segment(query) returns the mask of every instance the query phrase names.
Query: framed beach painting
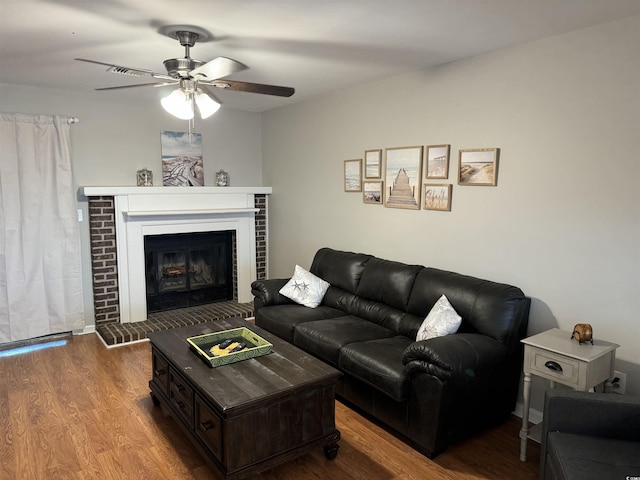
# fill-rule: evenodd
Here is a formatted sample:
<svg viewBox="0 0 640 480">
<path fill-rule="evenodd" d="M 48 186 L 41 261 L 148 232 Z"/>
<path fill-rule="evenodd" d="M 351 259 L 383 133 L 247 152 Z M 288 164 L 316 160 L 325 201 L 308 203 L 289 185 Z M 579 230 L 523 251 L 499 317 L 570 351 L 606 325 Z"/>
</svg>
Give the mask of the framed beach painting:
<svg viewBox="0 0 640 480">
<path fill-rule="evenodd" d="M 426 147 L 425 164 L 425 179 L 444 179 L 448 178 L 449 166 L 450 145 L 446 144 L 447 145 L 431 145 Z"/>
<path fill-rule="evenodd" d="M 382 204 L 382 181 L 371 181 L 365 180 L 363 183 L 363 202 L 367 204 Z"/>
<path fill-rule="evenodd" d="M 167 131 L 161 131 L 162 167 L 163 186 L 204 186 L 204 178 L 202 140 L 202 135 L 198 133 Z"/>
<path fill-rule="evenodd" d="M 414 209 L 420 209 L 420 201 L 421 171 L 423 152 L 423 146 L 411 146 L 409 147 L 403 147 L 387 148 L 386 151 L 384 183 L 385 187 L 383 197 L 385 207 L 393 208 Z"/>
<path fill-rule="evenodd" d="M 427 210 L 451 211 L 451 202 L 452 184 L 424 184 L 423 201 L 423 208 Z"/>
<path fill-rule="evenodd" d="M 362 159 L 344 160 L 344 192 L 362 192 Z"/>
<path fill-rule="evenodd" d="M 364 158 L 364 179 L 381 179 L 382 153 L 382 149 L 376 149 L 374 150 L 366 150 Z"/>
<path fill-rule="evenodd" d="M 463 149 L 459 150 L 458 184 L 462 186 L 497 186 L 498 161 L 499 148 L 480 148 L 478 149 Z"/>
</svg>

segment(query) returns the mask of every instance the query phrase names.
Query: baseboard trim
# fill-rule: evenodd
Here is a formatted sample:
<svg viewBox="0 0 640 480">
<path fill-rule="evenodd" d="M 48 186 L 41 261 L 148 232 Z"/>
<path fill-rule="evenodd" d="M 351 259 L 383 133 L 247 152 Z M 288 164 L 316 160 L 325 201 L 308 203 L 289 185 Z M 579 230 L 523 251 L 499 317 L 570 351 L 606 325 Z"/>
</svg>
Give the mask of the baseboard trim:
<svg viewBox="0 0 640 480">
<path fill-rule="evenodd" d="M 81 330 L 73 330 L 72 333 L 74 335 L 84 335 L 94 333 L 96 332 L 95 325 L 85 325 L 83 329 Z"/>
<path fill-rule="evenodd" d="M 536 424 L 542 422 L 543 416 L 543 412 L 530 407 L 529 412 L 529 422 Z M 521 418 L 522 418 L 524 409 L 522 403 L 518 402 L 514 411 L 513 414 Z"/>
</svg>

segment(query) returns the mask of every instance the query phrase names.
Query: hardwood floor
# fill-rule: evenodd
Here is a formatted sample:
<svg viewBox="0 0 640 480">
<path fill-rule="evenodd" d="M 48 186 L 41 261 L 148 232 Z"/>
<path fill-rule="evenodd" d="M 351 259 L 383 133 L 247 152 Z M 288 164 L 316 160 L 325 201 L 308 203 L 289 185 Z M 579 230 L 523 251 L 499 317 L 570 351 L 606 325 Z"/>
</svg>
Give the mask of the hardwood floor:
<svg viewBox="0 0 640 480">
<path fill-rule="evenodd" d="M 151 377 L 150 344 L 142 343 L 107 349 L 95 335 L 67 337 L 66 345 L 0 359 L 0 480 L 114 479 L 133 480 L 216 479 L 215 475 L 171 419 L 163 415 L 161 409 L 153 406 L 149 393 L 148 382 Z M 381 428 L 337 402 L 336 407 L 336 423 L 342 435 L 338 457 L 332 461 L 326 460 L 321 449 L 256 476 L 261 480 L 337 479 L 413 479 L 454 480 L 491 479 L 532 480 L 537 478 L 539 446 L 530 444 L 528 463 L 519 462 L 518 418 L 514 417 L 504 425 L 453 446 L 433 460 L 427 459 Z"/>
</svg>

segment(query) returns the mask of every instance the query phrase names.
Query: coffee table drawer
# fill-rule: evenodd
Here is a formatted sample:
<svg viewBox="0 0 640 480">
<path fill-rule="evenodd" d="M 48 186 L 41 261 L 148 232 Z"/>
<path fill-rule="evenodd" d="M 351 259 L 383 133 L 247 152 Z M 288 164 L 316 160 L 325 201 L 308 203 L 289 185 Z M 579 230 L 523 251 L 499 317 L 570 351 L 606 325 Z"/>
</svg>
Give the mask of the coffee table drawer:
<svg viewBox="0 0 640 480">
<path fill-rule="evenodd" d="M 157 352 L 153 351 L 152 357 L 153 379 L 156 382 L 161 385 L 163 393 L 168 394 L 169 374 L 168 361 L 161 355 Z"/>
<path fill-rule="evenodd" d="M 195 428 L 197 436 L 206 446 L 211 453 L 220 461 L 222 461 L 222 421 L 212 409 L 204 403 L 200 396 L 196 394 L 195 399 Z"/>
<path fill-rule="evenodd" d="M 173 368 L 170 368 L 169 373 L 169 398 L 172 405 L 185 422 L 192 428 L 194 423 L 193 414 L 193 401 L 194 395 L 193 388 L 175 372 Z"/>
</svg>

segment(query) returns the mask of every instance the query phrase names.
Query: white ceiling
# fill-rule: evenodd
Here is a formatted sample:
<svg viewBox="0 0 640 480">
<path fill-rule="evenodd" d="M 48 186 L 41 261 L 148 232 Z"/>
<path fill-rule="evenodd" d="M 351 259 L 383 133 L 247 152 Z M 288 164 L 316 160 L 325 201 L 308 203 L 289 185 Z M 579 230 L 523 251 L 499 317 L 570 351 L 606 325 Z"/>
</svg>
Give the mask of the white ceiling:
<svg viewBox="0 0 640 480">
<path fill-rule="evenodd" d="M 16 84 L 86 92 L 95 88 L 149 82 L 154 79 L 129 77 L 106 72 L 102 66 L 73 61 L 78 57 L 165 73 L 162 60 L 184 56 L 184 50 L 177 41 L 157 32 L 168 25 L 195 25 L 209 32 L 213 38 L 192 48 L 190 56 L 205 62 L 219 56 L 231 57 L 251 67 L 228 78 L 237 80 L 295 87 L 296 94 L 288 99 L 242 92 L 219 91 L 219 97 L 227 107 L 252 111 L 263 111 L 324 93 L 436 65 L 640 13 L 640 0 L 204 0 L 0 0 L 0 83 Z M 146 87 L 100 92 L 104 97 L 121 98 L 132 95 L 155 98 L 162 89 Z"/>
</svg>

